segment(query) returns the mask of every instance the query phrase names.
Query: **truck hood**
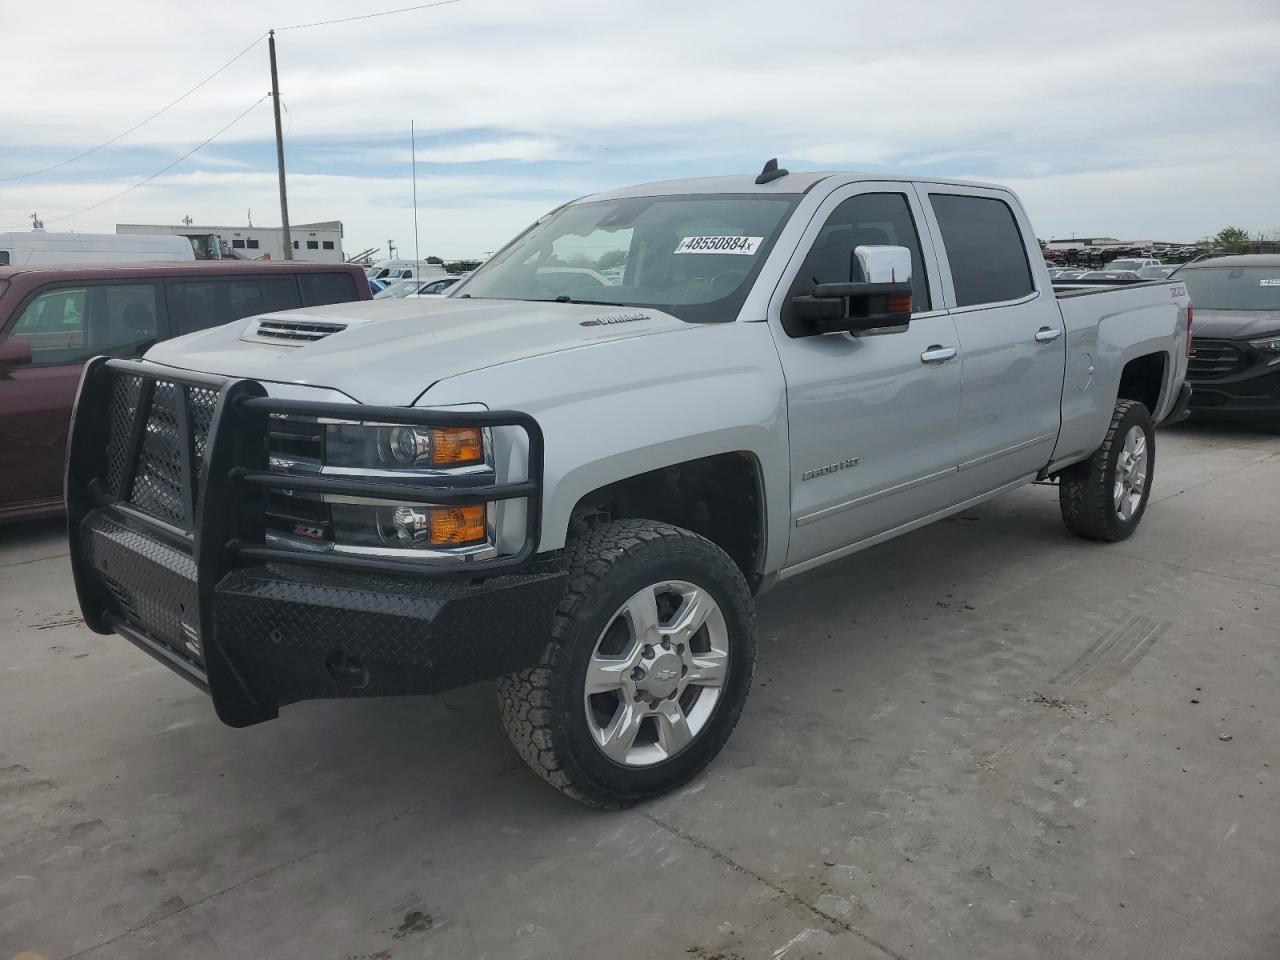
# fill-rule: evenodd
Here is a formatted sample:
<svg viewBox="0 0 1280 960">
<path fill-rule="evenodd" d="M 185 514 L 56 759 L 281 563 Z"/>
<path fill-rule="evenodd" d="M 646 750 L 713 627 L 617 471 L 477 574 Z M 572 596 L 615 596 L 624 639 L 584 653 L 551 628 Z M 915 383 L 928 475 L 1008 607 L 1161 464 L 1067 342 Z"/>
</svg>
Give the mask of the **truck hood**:
<svg viewBox="0 0 1280 960">
<path fill-rule="evenodd" d="M 265 314 L 162 342 L 147 351 L 146 359 L 181 369 L 274 383 L 302 385 L 335 389 L 364 404 L 409 405 L 436 381 L 511 361 L 623 339 L 692 330 L 696 327 L 655 309 L 543 302 L 446 298 L 366 301 Z M 275 341 L 263 335 L 262 329 L 304 329 L 307 336 L 323 335 L 313 342 Z"/>
<path fill-rule="evenodd" d="M 1234 340 L 1254 339 L 1270 334 L 1280 332 L 1280 311 L 1233 310 L 1212 310 L 1196 308 L 1194 312 L 1193 337 Z"/>
</svg>

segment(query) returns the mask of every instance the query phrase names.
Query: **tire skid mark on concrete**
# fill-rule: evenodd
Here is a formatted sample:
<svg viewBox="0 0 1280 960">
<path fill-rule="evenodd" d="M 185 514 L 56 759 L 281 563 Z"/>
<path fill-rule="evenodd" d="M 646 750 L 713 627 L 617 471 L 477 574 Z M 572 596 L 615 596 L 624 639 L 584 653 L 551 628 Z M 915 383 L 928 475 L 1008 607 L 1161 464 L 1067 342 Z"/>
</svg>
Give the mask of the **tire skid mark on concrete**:
<svg viewBox="0 0 1280 960">
<path fill-rule="evenodd" d="M 1172 624 L 1167 621 L 1158 621 L 1135 613 L 1119 626 L 1096 640 L 1070 665 L 1049 682 L 1056 686 L 1087 686 L 1105 689 L 1127 676 L 1157 640 Z"/>
</svg>

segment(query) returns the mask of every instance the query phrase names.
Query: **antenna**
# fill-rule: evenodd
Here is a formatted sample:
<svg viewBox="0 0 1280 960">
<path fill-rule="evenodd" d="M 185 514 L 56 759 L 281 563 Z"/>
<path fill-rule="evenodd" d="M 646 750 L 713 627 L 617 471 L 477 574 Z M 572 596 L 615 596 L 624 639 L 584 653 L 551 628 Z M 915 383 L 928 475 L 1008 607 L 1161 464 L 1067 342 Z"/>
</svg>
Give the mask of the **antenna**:
<svg viewBox="0 0 1280 960">
<path fill-rule="evenodd" d="M 765 184 L 788 175 L 789 171 L 784 168 L 779 168 L 777 158 L 772 158 L 765 163 L 761 173 L 755 178 L 755 183 L 759 185 Z"/>
<path fill-rule="evenodd" d="M 38 213 L 34 212 L 28 216 L 32 221 L 32 229 L 37 231 L 44 229 L 44 222 L 38 217 Z"/>
<path fill-rule="evenodd" d="M 414 257 L 415 261 L 414 274 L 415 280 L 420 280 L 420 267 L 421 261 L 419 247 L 418 212 L 416 189 L 416 144 L 413 119 L 411 121 L 411 161 L 413 192 L 414 222 Z"/>
</svg>

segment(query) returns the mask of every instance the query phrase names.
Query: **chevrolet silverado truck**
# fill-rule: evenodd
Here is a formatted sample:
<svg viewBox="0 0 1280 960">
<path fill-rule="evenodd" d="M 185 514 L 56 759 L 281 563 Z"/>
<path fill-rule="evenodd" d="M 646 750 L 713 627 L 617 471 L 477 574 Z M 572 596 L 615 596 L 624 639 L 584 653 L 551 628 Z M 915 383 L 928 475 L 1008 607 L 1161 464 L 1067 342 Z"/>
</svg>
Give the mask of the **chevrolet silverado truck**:
<svg viewBox="0 0 1280 960">
<path fill-rule="evenodd" d="M 756 660 L 755 596 L 776 584 L 1034 481 L 1057 480 L 1064 524 L 1081 537 L 1118 542 L 1139 526 L 1151 488 L 1157 424 L 1183 411 L 1192 308 L 1180 281 L 1054 290 L 1019 200 L 1004 188 L 941 180 L 840 173 L 789 173 L 772 162 L 759 174 L 632 186 L 567 203 L 532 225 L 443 299 L 374 301 L 264 314 L 158 344 L 141 360 L 94 359 L 81 379 L 67 466 L 70 551 L 81 610 L 93 631 L 120 634 L 208 693 L 221 720 L 240 727 L 275 717 L 282 706 L 306 699 L 433 693 L 496 678 L 502 721 L 517 751 L 538 774 L 573 798 L 606 808 L 630 804 L 685 783 L 720 751 L 743 711 Z"/>
</svg>

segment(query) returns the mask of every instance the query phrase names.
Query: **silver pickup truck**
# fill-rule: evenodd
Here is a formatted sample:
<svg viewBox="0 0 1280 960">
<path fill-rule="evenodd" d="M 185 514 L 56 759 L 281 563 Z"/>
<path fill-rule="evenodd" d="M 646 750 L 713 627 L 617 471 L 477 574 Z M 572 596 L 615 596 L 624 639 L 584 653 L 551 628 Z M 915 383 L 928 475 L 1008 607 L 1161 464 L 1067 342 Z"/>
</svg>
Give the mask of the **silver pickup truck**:
<svg viewBox="0 0 1280 960">
<path fill-rule="evenodd" d="M 1184 411 L 1192 307 L 1179 281 L 1054 290 L 1021 205 L 1009 190 L 971 183 L 842 173 L 788 173 L 771 162 L 761 174 L 649 184 L 583 198 L 552 211 L 441 299 L 376 301 L 261 315 L 156 345 L 143 361 L 97 359 L 86 368 L 74 417 L 67 480 L 71 554 L 81 610 L 91 629 L 123 636 L 208 692 L 225 723 L 244 727 L 302 699 L 432 693 L 496 677 L 503 721 L 518 752 L 547 781 L 581 801 L 610 807 L 634 802 L 684 783 L 715 756 L 739 720 L 757 656 L 753 597 L 775 584 L 1036 480 L 1057 480 L 1065 526 L 1082 537 L 1116 542 L 1141 522 L 1155 465 L 1155 425 Z"/>
</svg>

